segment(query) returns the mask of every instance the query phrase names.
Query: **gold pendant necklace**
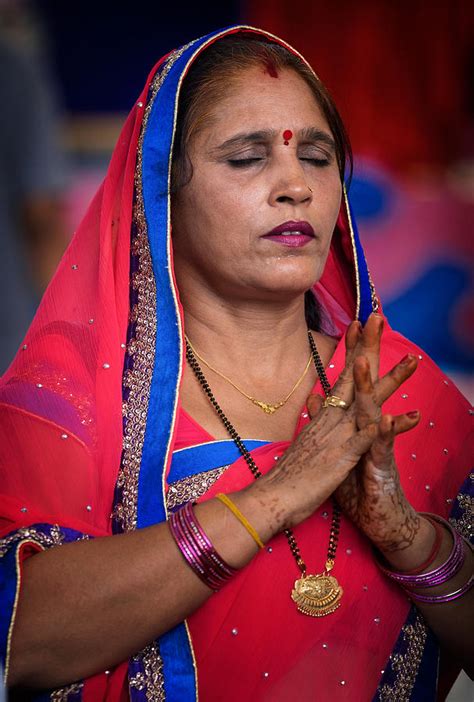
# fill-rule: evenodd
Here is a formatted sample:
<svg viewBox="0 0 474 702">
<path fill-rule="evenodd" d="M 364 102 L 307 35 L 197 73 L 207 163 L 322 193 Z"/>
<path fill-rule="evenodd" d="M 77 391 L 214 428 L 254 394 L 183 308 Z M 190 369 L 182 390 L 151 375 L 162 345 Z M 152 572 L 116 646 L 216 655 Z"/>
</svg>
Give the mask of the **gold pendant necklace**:
<svg viewBox="0 0 474 702">
<path fill-rule="evenodd" d="M 225 380 L 241 394 L 267 414 L 272 414 L 277 410 L 284 406 L 300 385 L 308 372 L 313 356 L 311 352 L 306 366 L 302 374 L 292 389 L 285 398 L 275 403 L 271 403 L 257 400 L 255 397 L 249 395 L 224 374 L 209 364 L 196 350 L 188 338 L 186 336 L 186 342 L 195 357 L 198 359 L 208 368 Z"/>
<path fill-rule="evenodd" d="M 333 497 L 333 510 L 325 572 L 316 575 L 308 574 L 306 565 L 301 556 L 300 550 L 292 530 L 288 529 L 284 530 L 291 552 L 301 572 L 301 577 L 295 581 L 291 596 L 296 605 L 299 612 L 312 617 L 321 617 L 332 613 L 339 607 L 343 592 L 335 577 L 330 574 L 334 566 L 336 552 L 339 536 L 341 512 Z M 197 379 L 227 430 L 246 462 L 255 479 L 259 479 L 262 475 L 238 433 L 225 415 L 213 394 L 196 358 L 196 354 L 188 340 L 186 340 L 186 354 L 187 360 Z M 315 343 L 309 329 L 308 334 L 311 351 L 311 359 L 313 360 L 326 397 L 330 395 L 331 388 Z"/>
<path fill-rule="evenodd" d="M 327 560 L 325 572 L 317 575 L 309 575 L 303 574 L 302 577 L 295 581 L 291 596 L 299 611 L 309 616 L 318 617 L 322 617 L 335 611 L 339 606 L 343 594 L 343 590 L 335 577 L 329 574 L 335 562 Z"/>
</svg>

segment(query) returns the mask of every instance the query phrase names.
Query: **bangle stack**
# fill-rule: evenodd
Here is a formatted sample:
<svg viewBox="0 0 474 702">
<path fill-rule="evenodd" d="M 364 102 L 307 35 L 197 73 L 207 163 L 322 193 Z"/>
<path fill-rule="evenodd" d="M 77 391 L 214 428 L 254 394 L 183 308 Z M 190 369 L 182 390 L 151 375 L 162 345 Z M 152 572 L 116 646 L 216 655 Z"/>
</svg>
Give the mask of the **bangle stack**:
<svg viewBox="0 0 474 702">
<path fill-rule="evenodd" d="M 449 593 L 436 595 L 426 595 L 413 592 L 415 588 L 428 588 L 442 585 L 454 577 L 464 565 L 466 557 L 465 543 L 470 547 L 460 534 L 448 522 L 437 515 L 422 514 L 436 527 L 436 539 L 429 559 L 423 563 L 423 566 L 407 573 L 395 572 L 381 566 L 384 573 L 391 579 L 399 583 L 406 591 L 413 601 L 428 604 L 439 604 L 449 602 L 457 599 L 469 591 L 472 586 L 474 579 L 473 574 L 463 586 Z M 444 526 L 451 534 L 453 541 L 451 552 L 445 562 L 432 570 L 423 573 L 420 571 L 430 566 L 438 555 L 441 542 L 438 524 Z"/>
<path fill-rule="evenodd" d="M 168 522 L 171 532 L 182 555 L 190 567 L 207 586 L 216 592 L 239 571 L 227 564 L 214 548 L 195 516 L 192 503 L 188 503 L 180 509 L 171 514 Z"/>
</svg>

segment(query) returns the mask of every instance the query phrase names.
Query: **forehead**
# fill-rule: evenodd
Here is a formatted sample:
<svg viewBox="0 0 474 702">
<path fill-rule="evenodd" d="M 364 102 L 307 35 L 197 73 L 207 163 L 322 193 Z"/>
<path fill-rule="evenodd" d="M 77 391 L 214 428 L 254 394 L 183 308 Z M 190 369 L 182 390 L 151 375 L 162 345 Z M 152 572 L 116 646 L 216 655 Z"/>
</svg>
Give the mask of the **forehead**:
<svg viewBox="0 0 474 702">
<path fill-rule="evenodd" d="M 290 129 L 294 132 L 310 127 L 314 127 L 330 131 L 326 120 L 310 87 L 301 76 L 291 69 L 281 69 L 276 77 L 269 72 L 267 66 L 263 65 L 244 69 L 230 80 L 228 89 L 224 97 L 215 103 L 209 115 L 209 127 L 207 137 L 212 140 L 229 136 L 237 130 L 247 129 L 258 130 L 263 129 L 281 130 Z"/>
</svg>

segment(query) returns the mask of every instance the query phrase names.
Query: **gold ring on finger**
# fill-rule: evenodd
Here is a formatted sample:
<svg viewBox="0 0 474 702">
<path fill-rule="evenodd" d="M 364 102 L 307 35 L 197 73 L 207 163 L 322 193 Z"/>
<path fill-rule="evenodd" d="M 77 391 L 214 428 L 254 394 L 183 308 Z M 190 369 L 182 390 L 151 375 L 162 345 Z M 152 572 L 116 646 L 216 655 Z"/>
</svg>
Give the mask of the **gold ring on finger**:
<svg viewBox="0 0 474 702">
<path fill-rule="evenodd" d="M 346 410 L 348 408 L 348 404 L 341 398 L 335 395 L 330 395 L 325 398 L 323 403 L 323 407 L 325 408 L 330 406 Z"/>
</svg>

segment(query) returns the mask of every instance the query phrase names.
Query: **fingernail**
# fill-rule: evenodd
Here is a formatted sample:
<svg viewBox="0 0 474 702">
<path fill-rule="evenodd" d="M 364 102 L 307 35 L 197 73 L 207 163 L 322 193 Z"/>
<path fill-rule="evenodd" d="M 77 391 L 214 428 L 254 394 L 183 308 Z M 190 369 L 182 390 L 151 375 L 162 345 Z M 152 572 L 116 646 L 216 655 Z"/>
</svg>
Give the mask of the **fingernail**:
<svg viewBox="0 0 474 702">
<path fill-rule="evenodd" d="M 400 362 L 401 365 L 407 365 L 413 360 L 414 356 L 412 354 L 408 354 L 404 356 Z"/>
<path fill-rule="evenodd" d="M 418 417 L 419 412 L 416 409 L 415 411 L 411 411 L 407 413 L 406 412 L 406 416 L 410 418 L 410 419 L 414 419 L 414 418 Z"/>
</svg>

